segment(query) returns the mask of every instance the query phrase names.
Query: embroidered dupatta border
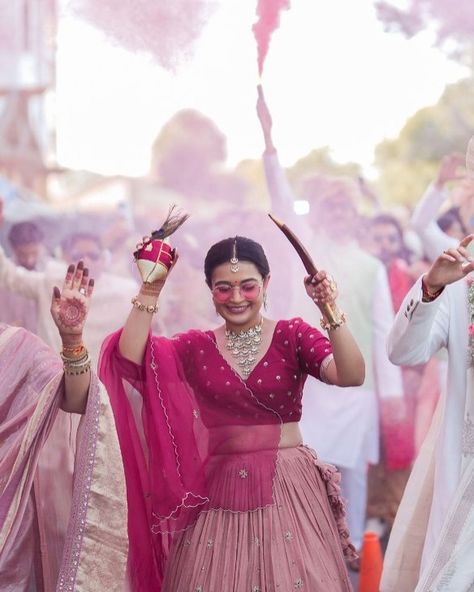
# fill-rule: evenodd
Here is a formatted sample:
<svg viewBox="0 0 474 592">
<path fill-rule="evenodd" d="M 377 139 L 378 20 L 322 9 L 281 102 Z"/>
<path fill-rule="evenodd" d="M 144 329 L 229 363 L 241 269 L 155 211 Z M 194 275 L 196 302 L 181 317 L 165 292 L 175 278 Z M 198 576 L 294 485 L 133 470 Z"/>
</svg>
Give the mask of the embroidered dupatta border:
<svg viewBox="0 0 474 592">
<path fill-rule="evenodd" d="M 86 413 L 82 420 L 80 442 L 77 452 L 73 498 L 64 554 L 56 592 L 95 592 L 99 590 L 122 591 L 126 589 L 126 569 L 128 550 L 127 527 L 127 509 L 124 474 L 113 417 L 106 391 L 93 374 L 91 384 Z"/>
</svg>

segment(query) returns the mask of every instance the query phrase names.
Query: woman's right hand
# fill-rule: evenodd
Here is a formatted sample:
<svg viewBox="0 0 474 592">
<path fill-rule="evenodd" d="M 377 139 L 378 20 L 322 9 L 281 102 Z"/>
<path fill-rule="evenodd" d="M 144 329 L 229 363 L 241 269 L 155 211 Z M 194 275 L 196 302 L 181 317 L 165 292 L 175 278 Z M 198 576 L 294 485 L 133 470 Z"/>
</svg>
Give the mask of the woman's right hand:
<svg viewBox="0 0 474 592">
<path fill-rule="evenodd" d="M 332 308 L 336 308 L 336 301 L 338 294 L 337 286 L 335 282 L 324 270 L 320 270 L 313 276 L 307 276 L 304 281 L 305 288 L 308 295 L 318 307 L 324 316 L 325 306 L 328 305 Z"/>
<path fill-rule="evenodd" d="M 62 290 L 55 286 L 53 292 L 51 306 L 51 314 L 60 334 L 63 345 L 75 344 L 81 341 L 84 328 L 94 287 L 94 280 L 88 277 L 88 269 L 83 267 L 83 262 L 79 261 L 77 266 L 73 264 L 69 265 L 63 285 Z"/>
<path fill-rule="evenodd" d="M 137 243 L 134 255 L 138 269 L 144 284 L 152 286 L 160 292 L 166 281 L 168 276 L 178 259 L 178 255 L 176 249 L 172 249 L 167 241 L 164 241 L 145 236 L 141 242 Z"/>
<path fill-rule="evenodd" d="M 447 285 L 455 282 L 465 277 L 474 270 L 474 259 L 467 250 L 468 246 L 474 238 L 474 234 L 470 234 L 461 240 L 458 247 L 445 250 L 434 262 L 424 277 L 424 282 L 426 287 L 430 292 L 435 293 L 441 290 Z"/>
</svg>

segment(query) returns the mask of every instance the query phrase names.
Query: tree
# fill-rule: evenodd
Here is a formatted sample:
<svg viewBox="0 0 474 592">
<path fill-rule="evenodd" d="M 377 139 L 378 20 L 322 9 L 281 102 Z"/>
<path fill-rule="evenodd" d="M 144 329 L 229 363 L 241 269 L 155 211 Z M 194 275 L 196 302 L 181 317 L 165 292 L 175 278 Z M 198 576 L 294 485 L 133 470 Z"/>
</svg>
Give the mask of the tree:
<svg viewBox="0 0 474 592">
<path fill-rule="evenodd" d="M 347 176 L 356 178 L 360 175 L 361 171 L 360 165 L 353 163 L 338 163 L 332 157 L 330 149 L 328 146 L 318 148 L 314 149 L 305 156 L 298 160 L 288 171 L 289 182 L 298 190 L 305 178 L 311 175 L 318 174 L 322 174 L 332 176 Z"/>
<path fill-rule="evenodd" d="M 433 179 L 442 157 L 451 152 L 465 153 L 468 141 L 474 132 L 474 110 L 472 106 L 472 98 L 474 91 L 474 78 L 468 78 L 451 85 L 448 85 L 437 104 L 422 109 L 409 118 L 396 139 L 384 141 L 376 147 L 375 162 L 380 174 L 377 186 L 383 202 L 414 204 L 428 183 Z"/>
</svg>

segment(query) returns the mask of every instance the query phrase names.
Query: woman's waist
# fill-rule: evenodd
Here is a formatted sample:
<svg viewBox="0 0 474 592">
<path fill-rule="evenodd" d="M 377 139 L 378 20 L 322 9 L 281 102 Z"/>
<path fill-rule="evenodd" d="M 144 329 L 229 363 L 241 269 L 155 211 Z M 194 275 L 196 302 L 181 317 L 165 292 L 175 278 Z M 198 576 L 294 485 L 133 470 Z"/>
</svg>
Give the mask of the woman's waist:
<svg viewBox="0 0 474 592">
<path fill-rule="evenodd" d="M 290 423 L 266 425 L 228 426 L 211 429 L 209 433 L 209 455 L 212 456 L 224 454 L 230 454 L 253 453 L 261 451 L 299 447 L 302 443 L 302 437 L 298 422 L 290 422 Z"/>
</svg>

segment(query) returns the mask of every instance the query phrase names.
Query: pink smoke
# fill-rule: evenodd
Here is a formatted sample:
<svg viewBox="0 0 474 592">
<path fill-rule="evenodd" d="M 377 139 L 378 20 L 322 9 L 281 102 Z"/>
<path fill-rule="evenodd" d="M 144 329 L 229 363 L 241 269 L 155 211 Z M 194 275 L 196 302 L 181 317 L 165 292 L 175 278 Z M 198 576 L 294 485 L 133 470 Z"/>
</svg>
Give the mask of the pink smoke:
<svg viewBox="0 0 474 592">
<path fill-rule="evenodd" d="M 70 0 L 69 5 L 74 12 L 105 32 L 117 44 L 132 51 L 149 53 L 165 68 L 173 70 L 181 62 L 190 56 L 192 48 L 209 16 L 214 4 L 213 0 Z"/>
<path fill-rule="evenodd" d="M 263 67 L 268 51 L 271 37 L 274 31 L 278 28 L 280 21 L 280 11 L 290 9 L 290 0 L 258 0 L 257 9 L 256 13 L 258 17 L 257 21 L 253 26 L 253 31 L 257 42 L 258 58 L 258 67 L 260 76 L 263 71 Z"/>
<path fill-rule="evenodd" d="M 470 0 L 422 0 L 409 0 L 404 8 L 400 8 L 391 0 L 379 0 L 375 3 L 378 16 L 388 28 L 399 30 L 409 37 L 434 24 L 437 34 L 437 42 L 440 46 L 446 41 L 450 39 L 462 44 L 466 43 L 470 46 L 474 29 L 474 3 Z"/>
</svg>

